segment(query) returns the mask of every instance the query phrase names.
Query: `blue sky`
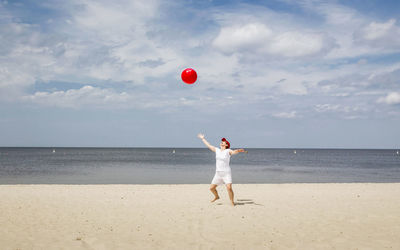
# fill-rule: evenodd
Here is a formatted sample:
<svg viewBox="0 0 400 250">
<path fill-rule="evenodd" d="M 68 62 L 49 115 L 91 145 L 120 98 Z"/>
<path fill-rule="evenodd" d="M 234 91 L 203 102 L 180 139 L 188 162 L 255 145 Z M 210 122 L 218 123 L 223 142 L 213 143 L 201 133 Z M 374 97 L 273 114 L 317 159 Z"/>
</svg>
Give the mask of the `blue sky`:
<svg viewBox="0 0 400 250">
<path fill-rule="evenodd" d="M 231 1 L 90 1 L 55 1 L 0 1 L 0 146 L 187 147 L 203 147 L 196 135 L 202 131 L 213 145 L 222 137 L 229 138 L 233 147 L 342 148 L 400 148 L 400 1 L 327 1 L 317 0 Z M 194 85 L 186 85 L 180 79 L 180 72 L 187 67 L 195 68 L 199 78 Z"/>
</svg>

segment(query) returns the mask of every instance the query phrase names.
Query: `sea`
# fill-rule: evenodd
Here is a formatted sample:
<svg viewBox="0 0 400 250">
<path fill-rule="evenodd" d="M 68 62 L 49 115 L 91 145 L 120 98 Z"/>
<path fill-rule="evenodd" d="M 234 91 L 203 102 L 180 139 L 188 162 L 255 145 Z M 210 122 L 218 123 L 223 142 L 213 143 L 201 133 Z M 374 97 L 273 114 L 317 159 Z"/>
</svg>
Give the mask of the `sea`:
<svg viewBox="0 0 400 250">
<path fill-rule="evenodd" d="M 206 184 L 211 182 L 215 172 L 215 153 L 205 148 L 60 148 L 15 148 L 1 147 L 0 152 L 0 184 Z M 400 182 L 400 150 L 392 149 L 275 149 L 249 148 L 247 153 L 242 153 L 232 156 L 230 164 L 232 171 L 233 183 L 357 183 L 364 182 L 383 183 Z"/>
</svg>

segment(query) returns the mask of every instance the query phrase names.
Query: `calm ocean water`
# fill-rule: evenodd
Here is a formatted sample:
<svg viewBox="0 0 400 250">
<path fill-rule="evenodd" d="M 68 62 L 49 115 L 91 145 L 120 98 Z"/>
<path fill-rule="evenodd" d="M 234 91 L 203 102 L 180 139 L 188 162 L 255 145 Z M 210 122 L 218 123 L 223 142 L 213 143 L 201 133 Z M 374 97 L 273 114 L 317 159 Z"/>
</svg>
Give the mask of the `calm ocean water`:
<svg viewBox="0 0 400 250">
<path fill-rule="evenodd" d="M 204 148 L 77 148 L 0 148 L 0 184 L 147 184 L 187 184 L 210 183 L 215 171 L 215 157 L 214 153 Z M 400 155 L 394 150 L 316 149 L 248 149 L 250 153 L 236 155 L 231 158 L 231 166 L 234 183 L 308 183 L 347 182 L 400 182 Z"/>
</svg>

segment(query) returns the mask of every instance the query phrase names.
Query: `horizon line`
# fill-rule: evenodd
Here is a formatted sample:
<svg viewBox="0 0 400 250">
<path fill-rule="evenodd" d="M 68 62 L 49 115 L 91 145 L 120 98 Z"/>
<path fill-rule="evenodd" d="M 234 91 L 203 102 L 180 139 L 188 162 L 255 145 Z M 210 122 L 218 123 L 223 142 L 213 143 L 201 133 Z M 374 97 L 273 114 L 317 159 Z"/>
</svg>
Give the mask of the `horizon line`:
<svg viewBox="0 0 400 250">
<path fill-rule="evenodd" d="M 161 146 L 154 146 L 156 147 L 148 146 L 0 146 L 0 149 L 9 148 L 48 148 L 52 149 L 55 148 L 75 148 L 98 149 L 152 149 L 150 148 L 157 149 L 207 149 L 207 147 L 183 147 Z M 311 150 L 316 149 L 339 150 L 400 150 L 400 148 L 378 148 L 362 147 L 358 148 L 354 147 L 355 148 L 343 147 L 344 148 L 336 147 L 243 147 L 249 149 L 277 149 L 300 150 Z"/>
</svg>

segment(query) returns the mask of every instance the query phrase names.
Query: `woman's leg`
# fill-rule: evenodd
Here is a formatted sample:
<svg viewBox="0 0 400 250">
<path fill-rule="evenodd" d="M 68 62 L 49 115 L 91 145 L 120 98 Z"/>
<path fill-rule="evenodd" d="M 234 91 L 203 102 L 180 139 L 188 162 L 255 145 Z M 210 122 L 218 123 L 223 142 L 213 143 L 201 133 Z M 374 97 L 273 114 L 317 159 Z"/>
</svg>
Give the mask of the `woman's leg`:
<svg viewBox="0 0 400 250">
<path fill-rule="evenodd" d="M 234 195 L 232 187 L 232 183 L 228 183 L 230 184 L 226 184 L 227 190 L 229 195 L 230 201 L 231 199 L 231 204 L 234 205 L 235 205 L 234 200 Z"/>
<path fill-rule="evenodd" d="M 219 199 L 220 198 L 216 189 L 217 185 L 213 184 L 211 184 L 210 189 L 210 191 L 214 194 L 215 198 L 210 202 L 213 202 Z"/>
</svg>

